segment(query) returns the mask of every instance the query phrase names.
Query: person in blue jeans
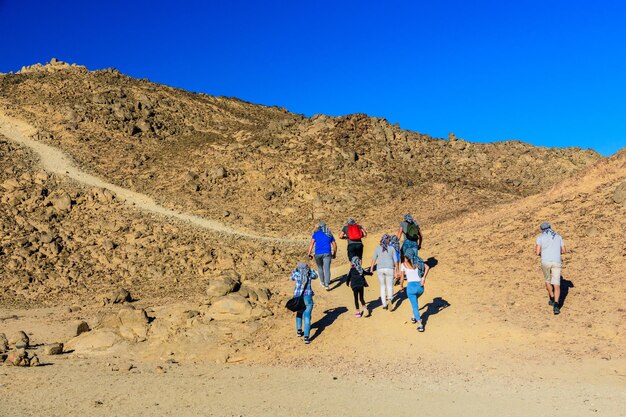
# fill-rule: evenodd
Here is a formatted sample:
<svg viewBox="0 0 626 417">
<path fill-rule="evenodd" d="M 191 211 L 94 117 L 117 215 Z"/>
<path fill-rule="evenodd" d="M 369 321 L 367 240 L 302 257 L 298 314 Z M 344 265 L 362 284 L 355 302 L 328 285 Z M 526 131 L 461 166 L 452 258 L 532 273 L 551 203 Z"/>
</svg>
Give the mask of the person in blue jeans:
<svg viewBox="0 0 626 417">
<path fill-rule="evenodd" d="M 420 228 L 418 224 L 410 214 L 404 214 L 404 220 L 400 223 L 400 227 L 397 232 L 396 236 L 399 240 L 404 233 L 405 238 L 402 245 L 401 250 L 403 256 L 411 258 L 414 265 L 417 262 L 418 252 L 422 245 L 422 236 Z"/>
<path fill-rule="evenodd" d="M 330 290 L 330 271 L 331 259 L 335 259 L 336 255 L 337 247 L 335 239 L 332 233 L 324 221 L 320 221 L 316 230 L 312 236 L 308 251 L 308 257 L 312 258 L 312 252 L 315 247 L 315 259 L 317 266 L 321 284 L 327 291 Z"/>
<path fill-rule="evenodd" d="M 418 297 L 422 295 L 424 291 L 424 287 L 429 269 L 428 265 L 425 265 L 422 259 L 418 258 L 417 266 L 413 264 L 413 260 L 409 257 L 405 257 L 404 261 L 400 268 L 402 278 L 407 281 L 406 293 L 412 307 L 413 315 L 410 321 L 414 324 L 418 324 L 417 330 L 420 332 L 424 332 L 424 327 L 422 323 L 419 311 Z"/>
<path fill-rule="evenodd" d="M 306 306 L 305 310 L 296 313 L 296 324 L 297 336 L 300 337 L 304 336 L 304 344 L 310 344 L 310 338 L 311 317 L 314 304 L 313 301 L 313 297 L 314 293 L 311 287 L 311 280 L 319 278 L 316 272 L 310 268 L 308 264 L 304 262 L 299 262 L 293 271 L 290 279 L 295 282 L 294 293 L 294 297 L 298 297 L 302 294 Z"/>
</svg>

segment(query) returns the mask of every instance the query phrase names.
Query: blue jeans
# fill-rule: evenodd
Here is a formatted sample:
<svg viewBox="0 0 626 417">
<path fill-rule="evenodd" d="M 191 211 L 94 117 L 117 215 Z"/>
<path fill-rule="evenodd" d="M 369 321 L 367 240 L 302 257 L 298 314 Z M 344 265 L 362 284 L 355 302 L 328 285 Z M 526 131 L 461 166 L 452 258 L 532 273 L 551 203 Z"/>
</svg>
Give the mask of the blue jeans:
<svg viewBox="0 0 626 417">
<path fill-rule="evenodd" d="M 417 320 L 421 319 L 419 311 L 418 301 L 418 297 L 422 295 L 424 291 L 423 286 L 418 282 L 409 282 L 406 289 L 407 298 L 409 299 L 412 306 L 413 312 L 413 317 Z"/>
<path fill-rule="evenodd" d="M 315 260 L 317 265 L 319 278 L 322 286 L 327 287 L 330 285 L 330 267 L 332 258 L 332 254 L 315 254 Z"/>
<path fill-rule="evenodd" d="M 296 329 L 301 331 L 302 327 L 302 323 L 304 320 L 304 329 L 303 329 L 305 337 L 309 337 L 310 333 L 311 321 L 312 310 L 314 305 L 312 295 L 307 295 L 303 296 L 306 307 L 304 311 L 296 313 Z"/>
<path fill-rule="evenodd" d="M 405 239 L 402 245 L 402 253 L 405 258 L 410 258 L 414 266 L 417 264 L 418 250 L 418 244 L 416 241 L 412 241 L 407 239 Z"/>
</svg>

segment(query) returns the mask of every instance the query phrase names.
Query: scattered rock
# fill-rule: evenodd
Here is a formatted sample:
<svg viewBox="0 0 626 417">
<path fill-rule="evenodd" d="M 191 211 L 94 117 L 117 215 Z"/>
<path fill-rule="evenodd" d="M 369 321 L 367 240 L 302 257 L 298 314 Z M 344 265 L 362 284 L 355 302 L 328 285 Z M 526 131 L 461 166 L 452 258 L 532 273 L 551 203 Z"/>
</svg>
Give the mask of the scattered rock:
<svg viewBox="0 0 626 417">
<path fill-rule="evenodd" d="M 59 355 L 63 353 L 63 349 L 64 347 L 63 343 L 52 343 L 54 344 L 45 345 L 43 348 L 43 353 L 46 355 Z"/>
<path fill-rule="evenodd" d="M 30 366 L 30 359 L 25 349 L 16 349 L 9 352 L 5 361 L 5 365 L 26 367 Z"/>
<path fill-rule="evenodd" d="M 124 303 L 133 301 L 131 294 L 129 291 L 123 288 L 121 288 L 115 292 L 110 299 L 113 304 Z"/>
<path fill-rule="evenodd" d="M 83 321 L 79 321 L 75 323 L 74 323 L 72 327 L 74 329 L 72 333 L 74 337 L 79 336 L 83 333 L 89 332 L 91 330 L 90 327 L 87 322 Z"/>
<path fill-rule="evenodd" d="M 59 212 L 66 212 L 71 210 L 72 206 L 72 200 L 69 194 L 65 192 L 63 192 L 51 199 L 52 206 Z"/>
<path fill-rule="evenodd" d="M 625 205 L 626 205 L 626 181 L 625 181 L 618 185 L 613 195 L 613 201 L 618 204 Z"/>
<path fill-rule="evenodd" d="M 29 338 L 24 331 L 18 331 L 10 337 L 8 341 L 9 345 L 13 346 L 18 349 L 25 349 L 29 347 L 29 342 L 30 342 Z"/>
<path fill-rule="evenodd" d="M 0 353 L 3 353 L 8 351 L 9 349 L 9 342 L 5 334 L 4 333 L 0 333 Z"/>
<path fill-rule="evenodd" d="M 212 297 L 220 297 L 228 294 L 236 290 L 240 284 L 239 278 L 237 274 L 233 271 L 226 271 L 222 276 L 215 278 L 210 281 L 206 291 L 207 296 Z"/>
</svg>

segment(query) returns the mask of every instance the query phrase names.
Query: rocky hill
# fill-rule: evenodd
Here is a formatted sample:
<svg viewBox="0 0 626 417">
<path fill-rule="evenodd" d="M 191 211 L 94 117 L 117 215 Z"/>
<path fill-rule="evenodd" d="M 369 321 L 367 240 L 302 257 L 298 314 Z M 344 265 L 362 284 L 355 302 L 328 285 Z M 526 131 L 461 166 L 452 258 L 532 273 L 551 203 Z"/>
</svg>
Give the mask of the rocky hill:
<svg viewBox="0 0 626 417">
<path fill-rule="evenodd" d="M 19 73 L 0 75 L 0 105 L 9 114 L 25 119 L 38 129 L 37 139 L 64 149 L 86 169 L 125 187 L 148 194 L 167 206 L 221 221 L 235 226 L 277 235 L 301 235 L 309 231 L 314 220 L 324 217 L 335 230 L 349 216 L 356 217 L 372 229 L 390 226 L 381 220 L 380 212 L 395 220 L 405 211 L 412 211 L 422 223 L 431 224 L 471 211 L 537 193 L 578 172 L 602 158 L 589 150 L 539 148 L 515 141 L 486 144 L 471 143 L 451 135 L 448 141 L 391 126 L 386 120 L 359 114 L 342 117 L 315 116 L 308 118 L 278 108 L 250 104 L 237 99 L 196 94 L 128 77 L 113 69 L 94 71 L 54 60 L 49 64 L 23 68 Z"/>
</svg>

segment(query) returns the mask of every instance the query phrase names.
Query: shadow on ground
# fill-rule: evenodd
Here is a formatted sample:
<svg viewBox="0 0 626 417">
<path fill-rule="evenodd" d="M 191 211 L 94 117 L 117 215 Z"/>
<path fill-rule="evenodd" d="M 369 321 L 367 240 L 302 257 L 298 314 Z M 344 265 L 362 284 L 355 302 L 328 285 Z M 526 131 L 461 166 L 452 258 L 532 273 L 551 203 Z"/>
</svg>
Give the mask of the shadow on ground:
<svg viewBox="0 0 626 417">
<path fill-rule="evenodd" d="M 326 327 L 330 326 L 340 315 L 348 311 L 348 308 L 341 306 L 343 307 L 338 307 L 329 309 L 324 311 L 324 315 L 322 318 L 311 324 L 311 329 L 315 329 L 315 330 L 309 339 L 313 340 L 317 337 L 324 331 Z"/>
</svg>

